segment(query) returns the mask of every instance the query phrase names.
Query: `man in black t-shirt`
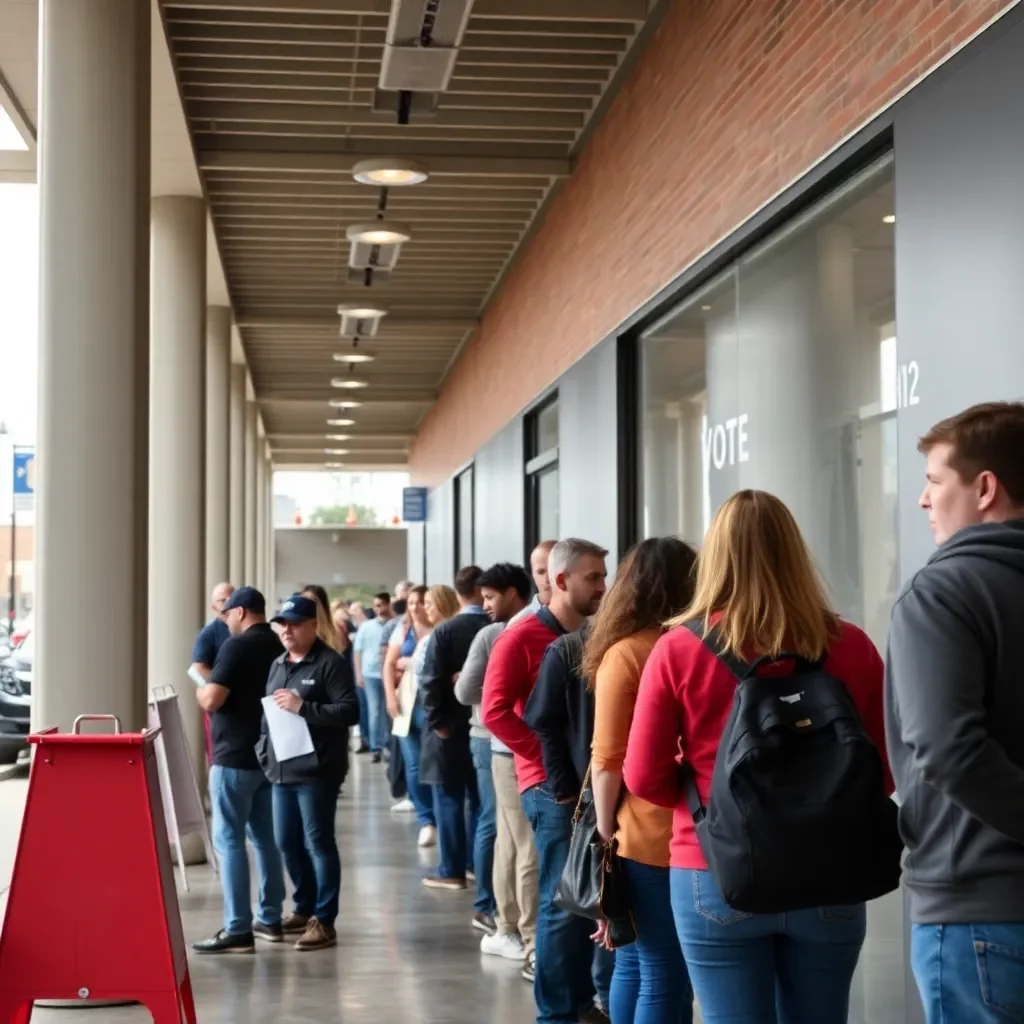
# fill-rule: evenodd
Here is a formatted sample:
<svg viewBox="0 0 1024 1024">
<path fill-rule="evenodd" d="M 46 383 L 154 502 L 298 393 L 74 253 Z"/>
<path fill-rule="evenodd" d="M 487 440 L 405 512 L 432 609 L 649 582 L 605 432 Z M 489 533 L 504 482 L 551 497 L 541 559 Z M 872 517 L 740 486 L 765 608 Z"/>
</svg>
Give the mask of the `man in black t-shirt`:
<svg viewBox="0 0 1024 1024">
<path fill-rule="evenodd" d="M 197 953 L 253 953 L 255 936 L 276 944 L 284 940 L 281 915 L 285 892 L 281 858 L 274 835 L 271 785 L 259 765 L 255 749 L 260 736 L 263 714 L 261 703 L 272 664 L 285 650 L 266 619 L 265 599 L 257 589 L 242 586 L 224 603 L 223 616 L 232 636 L 220 648 L 210 674 L 210 681 L 197 691 L 199 705 L 211 715 L 212 749 L 210 788 L 213 816 L 213 842 L 219 859 L 224 901 L 224 927 L 213 937 L 192 945 Z M 250 895 L 250 879 L 246 843 L 247 826 L 260 876 L 259 913 L 254 925 Z"/>
</svg>

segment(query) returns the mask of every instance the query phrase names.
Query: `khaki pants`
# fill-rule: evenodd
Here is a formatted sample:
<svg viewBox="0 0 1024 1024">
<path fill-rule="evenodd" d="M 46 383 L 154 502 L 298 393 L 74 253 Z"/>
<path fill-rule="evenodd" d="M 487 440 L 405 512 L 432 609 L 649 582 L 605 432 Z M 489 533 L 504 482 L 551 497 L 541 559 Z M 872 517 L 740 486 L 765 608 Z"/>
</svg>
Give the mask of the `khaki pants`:
<svg viewBox="0 0 1024 1024">
<path fill-rule="evenodd" d="M 494 856 L 493 881 L 499 931 L 503 934 L 519 933 L 527 951 L 532 951 L 535 941 L 539 895 L 538 856 L 531 827 L 522 807 L 512 756 L 495 753 L 492 757 L 492 773 L 497 805 L 497 833 Z"/>
</svg>

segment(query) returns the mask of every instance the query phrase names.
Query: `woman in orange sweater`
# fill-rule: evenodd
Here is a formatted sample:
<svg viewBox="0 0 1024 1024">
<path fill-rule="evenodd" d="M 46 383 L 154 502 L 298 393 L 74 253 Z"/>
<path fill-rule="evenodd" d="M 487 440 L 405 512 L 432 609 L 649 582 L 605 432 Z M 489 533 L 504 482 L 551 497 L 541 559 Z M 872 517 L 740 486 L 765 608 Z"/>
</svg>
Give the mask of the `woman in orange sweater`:
<svg viewBox="0 0 1024 1024">
<path fill-rule="evenodd" d="M 673 813 L 626 792 L 623 786 L 623 765 L 641 674 L 647 658 L 662 632 L 662 624 L 689 604 L 693 593 L 692 571 L 697 557 L 690 547 L 674 537 L 644 540 L 627 555 L 593 622 L 584 657 L 583 677 L 594 681 L 596 703 L 591 775 L 599 832 L 604 840 L 615 838 L 628 883 L 630 902 L 638 936 L 635 943 L 618 949 L 609 1000 L 612 1024 L 689 1024 L 692 1019 L 692 993 L 674 925 L 670 902 L 669 853 Z"/>
</svg>

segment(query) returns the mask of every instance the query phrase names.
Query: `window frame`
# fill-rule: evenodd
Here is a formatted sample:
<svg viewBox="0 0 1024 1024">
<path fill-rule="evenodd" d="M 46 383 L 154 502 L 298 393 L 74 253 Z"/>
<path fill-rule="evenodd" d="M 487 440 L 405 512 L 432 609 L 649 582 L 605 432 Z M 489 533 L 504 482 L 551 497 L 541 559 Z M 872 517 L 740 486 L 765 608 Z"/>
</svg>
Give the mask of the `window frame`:
<svg viewBox="0 0 1024 1024">
<path fill-rule="evenodd" d="M 557 417 L 559 394 L 558 389 L 553 389 L 530 408 L 523 416 L 524 440 L 524 538 L 525 542 L 524 563 L 529 565 L 529 557 L 536 545 L 546 538 L 540 536 L 540 482 L 542 477 L 559 470 L 559 448 L 557 444 L 544 450 L 539 450 L 539 428 L 541 415 L 554 407 Z"/>
</svg>

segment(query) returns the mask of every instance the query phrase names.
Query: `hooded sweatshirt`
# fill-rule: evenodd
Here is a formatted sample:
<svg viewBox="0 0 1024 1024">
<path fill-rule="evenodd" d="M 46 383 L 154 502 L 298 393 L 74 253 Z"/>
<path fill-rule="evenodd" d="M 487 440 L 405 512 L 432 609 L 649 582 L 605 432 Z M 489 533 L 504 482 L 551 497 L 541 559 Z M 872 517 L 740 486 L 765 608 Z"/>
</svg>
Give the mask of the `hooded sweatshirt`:
<svg viewBox="0 0 1024 1024">
<path fill-rule="evenodd" d="M 912 922 L 927 924 L 1002 922 L 1024 922 L 1024 520 L 967 527 L 942 544 L 904 589 L 892 612 L 886 675 L 886 740 L 900 802 L 900 829 L 908 851 L 905 874 Z"/>
</svg>

